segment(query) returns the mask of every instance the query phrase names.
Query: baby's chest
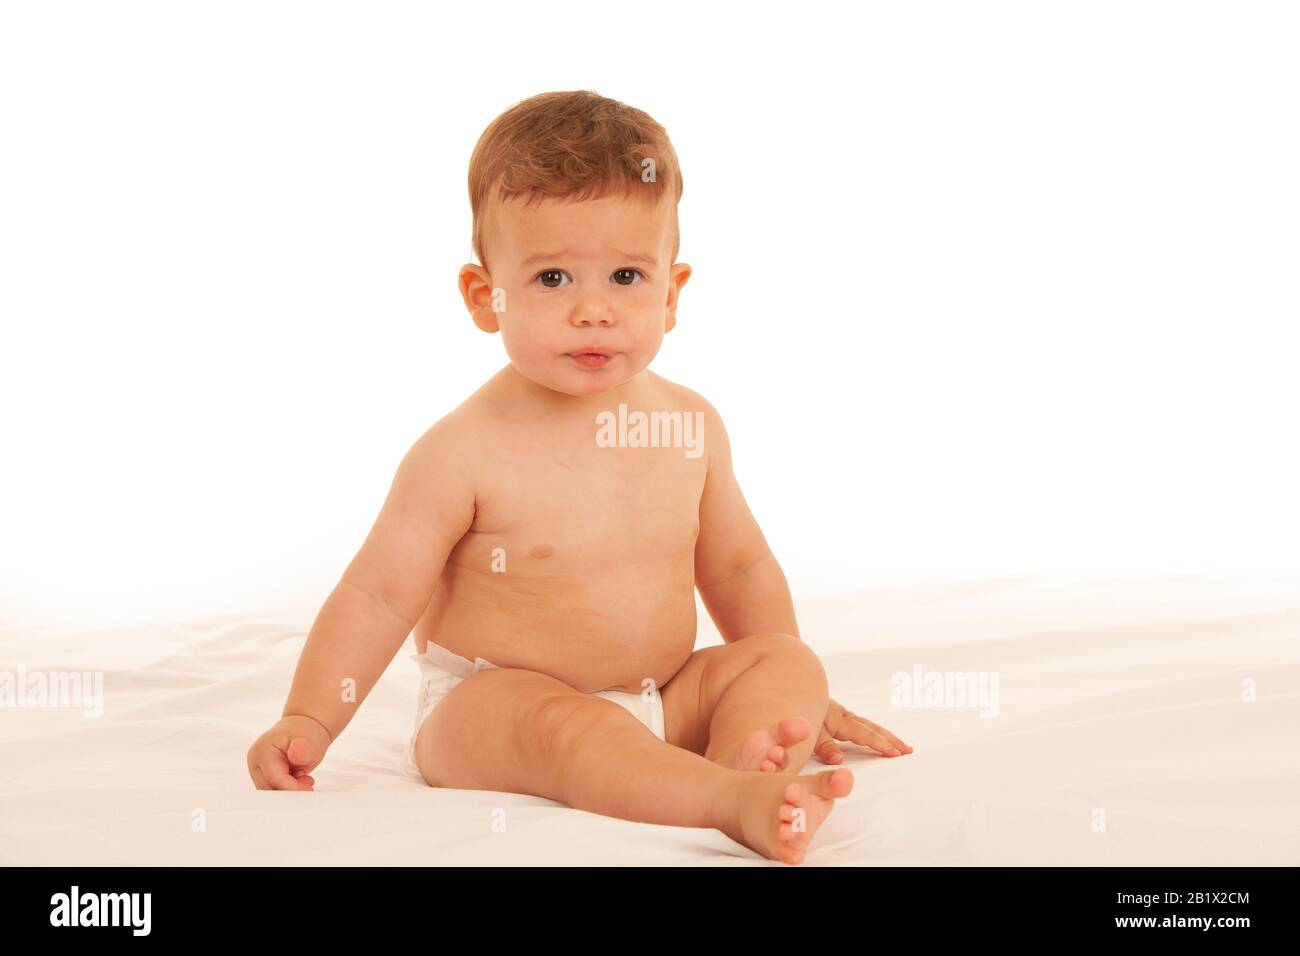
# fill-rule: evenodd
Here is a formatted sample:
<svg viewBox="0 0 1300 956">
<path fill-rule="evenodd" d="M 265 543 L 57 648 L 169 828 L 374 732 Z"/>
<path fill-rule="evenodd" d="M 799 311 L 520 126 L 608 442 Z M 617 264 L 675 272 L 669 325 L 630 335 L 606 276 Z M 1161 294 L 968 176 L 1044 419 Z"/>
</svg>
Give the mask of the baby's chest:
<svg viewBox="0 0 1300 956">
<path fill-rule="evenodd" d="M 676 558 L 693 551 L 699 528 L 698 515 L 705 474 L 704 461 L 685 457 L 679 449 L 645 448 L 612 448 L 578 456 L 550 455 L 512 463 L 508 470 L 482 483 L 474 522 L 464 543 L 469 548 L 500 554 L 557 573 Z"/>
</svg>

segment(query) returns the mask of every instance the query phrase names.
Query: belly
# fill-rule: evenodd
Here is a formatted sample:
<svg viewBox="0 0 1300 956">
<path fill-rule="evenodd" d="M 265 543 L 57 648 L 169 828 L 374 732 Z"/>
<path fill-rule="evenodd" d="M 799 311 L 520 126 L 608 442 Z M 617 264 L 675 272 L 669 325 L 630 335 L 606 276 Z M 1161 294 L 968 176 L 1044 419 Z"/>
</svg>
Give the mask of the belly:
<svg viewBox="0 0 1300 956">
<path fill-rule="evenodd" d="M 415 629 L 417 651 L 430 640 L 469 660 L 479 656 L 501 667 L 517 667 L 548 674 L 585 693 L 609 689 L 640 692 L 647 677 L 661 688 L 675 675 L 693 651 L 696 637 L 693 550 L 647 569 L 645 564 L 612 565 L 583 575 L 500 574 L 449 562 L 429 605 Z"/>
</svg>

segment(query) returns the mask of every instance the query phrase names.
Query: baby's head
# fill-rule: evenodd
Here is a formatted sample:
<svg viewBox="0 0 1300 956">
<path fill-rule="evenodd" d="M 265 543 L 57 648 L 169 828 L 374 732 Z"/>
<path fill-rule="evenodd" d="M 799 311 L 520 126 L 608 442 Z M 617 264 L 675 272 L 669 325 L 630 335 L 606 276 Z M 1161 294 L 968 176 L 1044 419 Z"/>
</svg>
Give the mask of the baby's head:
<svg viewBox="0 0 1300 956">
<path fill-rule="evenodd" d="M 460 271 L 460 289 L 476 324 L 486 332 L 500 331 L 512 365 L 525 377 L 555 391 L 576 396 L 594 395 L 624 383 L 642 371 L 657 354 L 664 334 L 674 327 L 678 292 L 690 276 L 690 266 L 675 261 L 679 250 L 677 207 L 683 188 L 676 155 L 665 130 L 644 112 L 588 91 L 546 93 L 521 101 L 496 118 L 481 135 L 470 160 L 469 188 L 473 219 L 473 249 L 481 264 L 467 264 Z M 603 351 L 607 359 L 577 355 L 587 350 Z"/>
</svg>

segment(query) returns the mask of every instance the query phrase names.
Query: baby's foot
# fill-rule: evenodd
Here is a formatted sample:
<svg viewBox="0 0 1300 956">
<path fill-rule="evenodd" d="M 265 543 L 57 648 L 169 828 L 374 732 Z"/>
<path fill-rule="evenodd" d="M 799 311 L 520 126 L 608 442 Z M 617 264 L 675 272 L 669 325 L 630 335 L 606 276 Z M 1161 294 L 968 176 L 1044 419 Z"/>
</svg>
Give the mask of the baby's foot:
<svg viewBox="0 0 1300 956">
<path fill-rule="evenodd" d="M 714 759 L 719 765 L 738 770 L 774 773 L 785 769 L 789 760 L 787 748 L 807 738 L 811 732 L 809 722 L 801 717 L 790 717 L 779 721 L 770 728 L 757 730 L 748 736 L 730 753 Z"/>
<path fill-rule="evenodd" d="M 731 827 L 721 827 L 725 833 L 767 857 L 796 865 L 804 860 L 807 847 L 814 834 L 832 810 L 835 800 L 850 794 L 853 783 L 852 772 L 841 768 L 798 777 L 792 780 L 786 777 L 766 774 L 745 776 L 737 785 L 737 803 Z"/>
</svg>

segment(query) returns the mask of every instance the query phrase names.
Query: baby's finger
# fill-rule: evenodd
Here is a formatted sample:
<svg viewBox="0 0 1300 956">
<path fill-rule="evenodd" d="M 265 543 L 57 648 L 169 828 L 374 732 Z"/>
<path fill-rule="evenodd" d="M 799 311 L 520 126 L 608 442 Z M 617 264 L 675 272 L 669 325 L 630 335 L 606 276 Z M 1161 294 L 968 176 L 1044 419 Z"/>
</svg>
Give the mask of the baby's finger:
<svg viewBox="0 0 1300 956">
<path fill-rule="evenodd" d="M 284 752 L 288 765 L 295 769 L 305 772 L 315 768 L 320 761 L 316 754 L 310 741 L 302 737 L 294 737 L 289 742 Z"/>
<path fill-rule="evenodd" d="M 849 712 L 836 733 L 837 739 L 850 741 L 857 744 L 868 746 L 887 756 L 901 756 L 901 751 L 890 739 L 889 735 L 876 725 Z"/>
<path fill-rule="evenodd" d="M 876 731 L 884 736 L 895 748 L 904 753 L 913 751 L 912 748 L 891 732 L 879 725 L 861 718 L 858 718 Z"/>
<path fill-rule="evenodd" d="M 293 771 L 293 776 L 299 780 L 299 782 L 307 784 L 309 788 L 314 785 L 314 779 L 307 771 L 298 769 Z"/>
<path fill-rule="evenodd" d="M 291 775 L 288 762 L 283 753 L 276 749 L 269 747 L 269 752 L 262 754 L 258 762 L 258 766 L 272 789 L 283 790 L 292 790 L 305 789 L 300 787 L 296 778 Z"/>
<path fill-rule="evenodd" d="M 843 761 L 843 754 L 823 725 L 819 732 L 819 738 L 814 750 L 819 760 L 827 764 L 837 764 Z"/>
</svg>

